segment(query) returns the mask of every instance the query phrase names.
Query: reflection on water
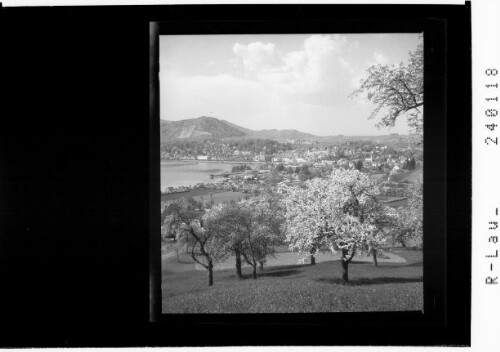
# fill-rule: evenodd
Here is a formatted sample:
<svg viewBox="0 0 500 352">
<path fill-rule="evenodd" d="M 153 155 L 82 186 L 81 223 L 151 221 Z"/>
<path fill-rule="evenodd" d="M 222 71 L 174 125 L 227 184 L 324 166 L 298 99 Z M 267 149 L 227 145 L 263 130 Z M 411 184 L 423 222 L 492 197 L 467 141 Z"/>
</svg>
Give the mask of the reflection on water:
<svg viewBox="0 0 500 352">
<path fill-rule="evenodd" d="M 207 183 L 214 182 L 214 180 L 210 179 L 210 174 L 219 174 L 225 172 L 230 172 L 232 168 L 235 164 L 214 162 L 205 162 L 191 161 L 187 162 L 171 161 L 161 161 L 161 190 L 163 191 L 168 187 L 188 186 L 197 184 L 198 183 Z"/>
</svg>

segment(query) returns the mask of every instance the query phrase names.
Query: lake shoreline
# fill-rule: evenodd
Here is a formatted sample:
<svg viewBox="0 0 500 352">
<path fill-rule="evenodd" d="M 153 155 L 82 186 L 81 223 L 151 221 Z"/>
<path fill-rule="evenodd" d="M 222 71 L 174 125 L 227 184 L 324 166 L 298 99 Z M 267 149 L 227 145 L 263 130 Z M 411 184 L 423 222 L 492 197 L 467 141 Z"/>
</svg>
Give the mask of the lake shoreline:
<svg viewBox="0 0 500 352">
<path fill-rule="evenodd" d="M 190 163 L 213 163 L 232 164 L 259 164 L 264 162 L 258 161 L 229 161 L 209 160 L 202 160 L 182 159 L 170 159 L 168 160 L 160 160 L 161 164 L 164 163 L 166 164 L 174 162 L 182 162 L 187 164 Z"/>
<path fill-rule="evenodd" d="M 236 162 L 230 161 L 226 162 L 198 160 L 188 160 L 184 161 L 180 160 L 169 160 L 167 161 L 161 161 L 160 165 L 161 171 L 161 179 L 160 188 L 163 192 L 169 187 L 191 187 L 201 183 L 202 184 L 212 184 L 216 181 L 211 175 L 222 175 L 227 173 L 231 173 L 233 168 L 238 166 L 245 165 L 255 170 L 260 164 L 259 162 Z"/>
</svg>

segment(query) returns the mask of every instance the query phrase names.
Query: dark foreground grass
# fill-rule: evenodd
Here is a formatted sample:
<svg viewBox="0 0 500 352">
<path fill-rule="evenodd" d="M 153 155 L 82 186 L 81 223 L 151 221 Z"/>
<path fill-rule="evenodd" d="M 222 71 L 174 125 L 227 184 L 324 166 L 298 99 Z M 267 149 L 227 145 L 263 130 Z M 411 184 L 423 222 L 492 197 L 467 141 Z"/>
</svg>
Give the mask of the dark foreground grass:
<svg viewBox="0 0 500 352">
<path fill-rule="evenodd" d="M 176 258 L 169 258 L 162 275 L 162 313 L 276 313 L 309 312 L 383 311 L 421 310 L 423 306 L 422 267 L 422 252 L 394 248 L 392 252 L 407 259 L 407 263 L 399 264 L 385 263 L 375 267 L 370 263 L 353 261 L 349 267 L 349 285 L 343 285 L 341 279 L 341 270 L 339 261 L 323 262 L 314 266 L 306 265 L 294 265 L 268 268 L 261 272 L 257 280 L 252 279 L 249 268 L 244 268 L 244 279 L 238 279 L 235 274 L 235 270 L 214 271 L 214 287 L 207 286 L 207 275 L 206 271 L 190 270 L 195 267 L 184 257 L 184 264 L 178 264 Z"/>
</svg>

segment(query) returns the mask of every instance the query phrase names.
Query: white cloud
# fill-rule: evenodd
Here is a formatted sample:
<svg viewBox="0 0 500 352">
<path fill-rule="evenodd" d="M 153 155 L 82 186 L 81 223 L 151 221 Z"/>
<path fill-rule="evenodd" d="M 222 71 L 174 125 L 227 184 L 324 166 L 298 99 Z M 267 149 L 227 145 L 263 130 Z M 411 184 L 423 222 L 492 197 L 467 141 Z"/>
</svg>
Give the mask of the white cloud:
<svg viewBox="0 0 500 352">
<path fill-rule="evenodd" d="M 172 72 L 168 77 L 166 72 L 162 74 L 160 91 L 162 95 L 162 118 L 191 118 L 208 114 L 213 111 L 216 117 L 229 119 L 234 123 L 247 126 L 250 119 L 252 125 L 262 129 L 295 126 L 304 131 L 312 132 L 310 124 L 312 118 L 332 120 L 336 104 L 345 104 L 351 88 L 350 82 L 353 70 L 350 64 L 343 55 L 347 49 L 347 40 L 345 36 L 337 35 L 313 35 L 305 40 L 301 50 L 283 53 L 272 43 L 255 42 L 245 45 L 236 43 L 232 48 L 241 74 L 233 75 L 227 73 L 214 76 L 178 76 Z M 321 124 L 316 125 L 314 133 L 322 134 Z"/>
<path fill-rule="evenodd" d="M 235 44 L 233 51 L 242 62 L 247 77 L 251 77 L 266 86 L 268 90 L 286 100 L 301 100 L 305 102 L 323 105 L 331 105 L 339 102 L 339 99 L 343 99 L 350 93 L 345 89 L 350 87 L 350 82 L 353 70 L 349 62 L 342 56 L 348 48 L 348 41 L 346 37 L 341 35 L 312 35 L 304 41 L 302 50 L 294 51 L 284 54 L 271 43 L 264 44 L 260 42 L 254 42 L 247 45 Z"/>
<path fill-rule="evenodd" d="M 308 61 L 307 59 L 307 55 L 305 51 L 294 51 L 285 55 L 283 58 L 284 63 L 286 68 L 287 68 L 291 71 L 303 71 Z"/>
<path fill-rule="evenodd" d="M 260 42 L 253 42 L 246 46 L 236 43 L 233 48 L 233 51 L 236 56 L 241 59 L 245 69 L 248 71 L 255 71 L 253 72 L 265 71 L 279 66 L 281 61 L 279 54 L 275 49 L 274 44 L 270 43 L 264 44 Z"/>
<path fill-rule="evenodd" d="M 359 80 L 364 77 L 366 68 L 376 63 L 395 61 L 393 52 L 382 50 L 374 52 L 371 46 L 348 35 L 326 35 L 318 34 L 306 37 L 301 46 L 285 50 L 285 46 L 295 45 L 296 41 L 263 40 L 245 44 L 237 43 L 228 40 L 229 50 L 214 50 L 215 54 L 207 55 L 199 60 L 199 65 L 208 67 L 215 63 L 210 69 L 193 71 L 190 76 L 185 74 L 191 71 L 187 65 L 185 70 L 176 69 L 175 64 L 170 67 L 164 64 L 160 73 L 161 117 L 168 120 L 187 119 L 209 114 L 252 129 L 291 128 L 320 135 L 370 133 L 373 129 L 373 122 L 366 119 L 374 106 L 363 99 L 349 99 L 348 95 L 359 86 Z M 183 68 L 184 60 L 177 65 Z M 380 53 L 385 51 L 387 56 Z"/>
<path fill-rule="evenodd" d="M 374 59 L 376 64 L 381 64 L 383 65 L 388 63 L 389 62 L 388 58 L 384 55 L 380 53 L 376 52 L 375 52 L 373 56 Z"/>
</svg>

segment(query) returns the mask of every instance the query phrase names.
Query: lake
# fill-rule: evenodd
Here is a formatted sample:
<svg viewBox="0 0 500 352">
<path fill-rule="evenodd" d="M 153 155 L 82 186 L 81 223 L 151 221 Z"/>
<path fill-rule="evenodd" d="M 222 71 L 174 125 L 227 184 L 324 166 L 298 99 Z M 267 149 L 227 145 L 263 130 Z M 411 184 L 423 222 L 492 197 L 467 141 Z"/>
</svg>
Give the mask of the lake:
<svg viewBox="0 0 500 352">
<path fill-rule="evenodd" d="M 198 161 L 190 161 L 184 162 L 175 160 L 173 161 L 161 161 L 161 190 L 164 191 L 168 187 L 188 186 L 197 184 L 198 183 L 210 183 L 218 180 L 216 179 L 210 179 L 210 174 L 219 174 L 225 172 L 230 172 L 233 166 L 241 163 L 204 162 Z"/>
</svg>

